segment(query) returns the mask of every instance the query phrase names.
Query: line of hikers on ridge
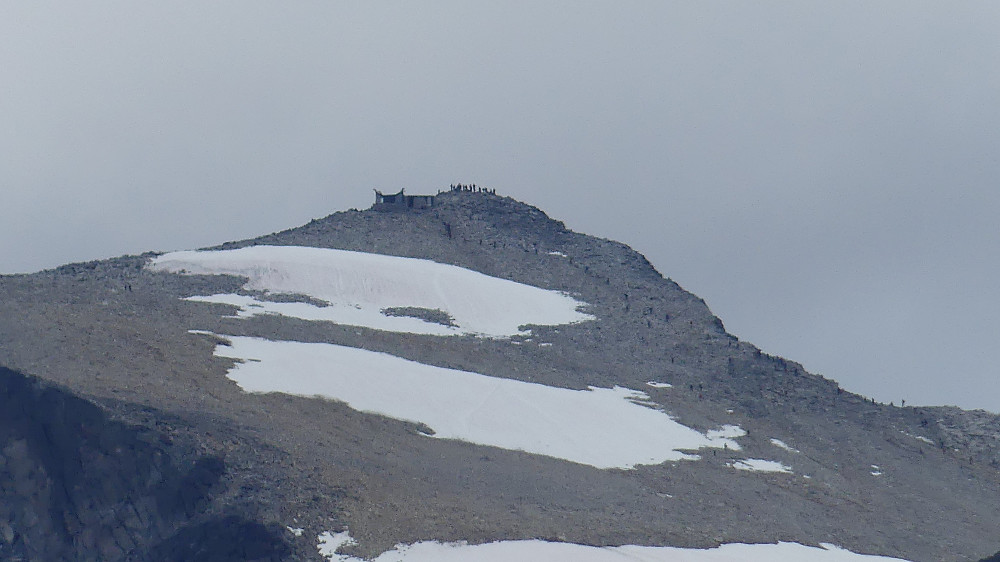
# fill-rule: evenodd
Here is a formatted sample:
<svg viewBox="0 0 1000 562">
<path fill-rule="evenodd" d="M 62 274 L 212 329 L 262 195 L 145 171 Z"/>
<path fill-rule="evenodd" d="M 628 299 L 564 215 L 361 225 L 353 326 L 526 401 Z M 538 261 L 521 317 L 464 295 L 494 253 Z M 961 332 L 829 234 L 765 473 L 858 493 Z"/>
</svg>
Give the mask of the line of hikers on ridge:
<svg viewBox="0 0 1000 562">
<path fill-rule="evenodd" d="M 486 193 L 495 195 L 497 190 L 478 186 L 474 184 L 469 185 L 465 184 L 452 184 L 449 189 L 453 192 L 463 192 Z"/>
</svg>

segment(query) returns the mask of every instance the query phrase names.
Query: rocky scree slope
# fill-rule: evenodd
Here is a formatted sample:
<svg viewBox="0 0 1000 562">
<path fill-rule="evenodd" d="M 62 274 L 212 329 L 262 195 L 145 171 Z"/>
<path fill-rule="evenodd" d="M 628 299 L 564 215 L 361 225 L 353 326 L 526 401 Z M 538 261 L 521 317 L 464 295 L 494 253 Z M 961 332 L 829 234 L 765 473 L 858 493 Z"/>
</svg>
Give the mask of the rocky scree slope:
<svg viewBox="0 0 1000 562">
<path fill-rule="evenodd" d="M 707 547 L 726 542 L 832 542 L 855 551 L 922 560 L 976 560 L 997 550 L 1000 510 L 998 417 L 943 408 L 893 407 L 872 402 L 729 335 L 703 301 L 660 275 L 642 256 L 622 244 L 575 233 L 531 206 L 487 193 L 443 193 L 434 208 L 407 212 L 346 211 L 291 230 L 217 247 L 225 250 L 251 245 L 304 245 L 429 259 L 576 296 L 597 320 L 555 327 L 535 326 L 531 334 L 506 340 L 412 335 L 272 316 L 236 319 L 230 306 L 184 301 L 183 297 L 243 291 L 240 277 L 157 273 L 146 268 L 150 255 L 71 265 L 37 274 L 0 277 L 0 363 L 54 383 L 94 401 L 113 418 L 128 408 L 184 421 L 192 448 L 224 459 L 223 480 L 242 516 L 267 528 L 304 528 L 302 535 L 286 534 L 287 559 L 318 559 L 314 538 L 322 531 L 349 528 L 359 542 L 352 552 L 371 556 L 398 544 L 430 539 L 480 541 L 539 538 L 591 544 L 635 544 Z M 192 328 L 218 334 L 337 344 L 387 353 L 428 364 L 565 388 L 624 386 L 648 392 L 650 399 L 684 424 L 703 431 L 732 423 L 747 430 L 739 450 L 703 451 L 701 460 L 605 471 L 544 456 L 425 437 L 416 424 L 358 412 L 339 402 L 275 394 L 246 394 L 225 376 L 234 361 L 213 355 L 219 337 L 188 333 Z M 732 463 L 747 458 L 771 459 L 791 466 L 792 474 L 735 471 Z M 669 382 L 673 388 L 649 388 L 647 381 Z"/>
</svg>

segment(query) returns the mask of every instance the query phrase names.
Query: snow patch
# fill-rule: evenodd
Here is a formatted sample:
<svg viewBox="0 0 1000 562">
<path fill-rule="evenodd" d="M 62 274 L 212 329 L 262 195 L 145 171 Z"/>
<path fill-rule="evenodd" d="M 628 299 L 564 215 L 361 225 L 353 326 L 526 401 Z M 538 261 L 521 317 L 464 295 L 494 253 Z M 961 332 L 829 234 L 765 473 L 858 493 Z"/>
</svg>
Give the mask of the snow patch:
<svg viewBox="0 0 1000 562">
<path fill-rule="evenodd" d="M 569 257 L 564 253 L 560 251 L 548 251 L 547 254 L 561 257 L 565 258 Z"/>
<path fill-rule="evenodd" d="M 286 526 L 286 529 L 294 535 L 294 536 L 299 537 L 303 534 L 304 530 L 303 528 L 294 528 L 290 526 Z"/>
<path fill-rule="evenodd" d="M 880 476 L 884 473 L 878 465 L 871 464 L 873 465 L 870 465 L 871 471 L 870 470 L 871 475 L 876 476 Z"/>
<path fill-rule="evenodd" d="M 304 295 L 312 302 L 275 302 L 245 295 L 221 294 L 190 297 L 193 301 L 227 304 L 239 307 L 239 317 L 274 314 L 307 320 L 332 322 L 398 332 L 433 335 L 472 335 L 499 338 L 528 333 L 522 326 L 567 324 L 595 319 L 577 310 L 586 304 L 565 294 L 490 276 L 460 267 L 427 260 L 341 250 L 295 246 L 253 246 L 233 250 L 172 252 L 153 258 L 148 267 L 153 270 L 193 275 L 202 274 L 246 276 L 245 290 L 284 295 Z M 383 309 L 416 308 L 441 311 L 454 319 L 454 327 L 413 317 L 386 315 Z M 329 303 L 323 307 L 313 302 Z"/>
<path fill-rule="evenodd" d="M 726 449 L 741 450 L 739 444 L 731 440 L 746 435 L 746 431 L 738 426 L 728 424 L 723 426 L 719 429 L 711 430 L 706 431 L 706 436 L 712 440 L 720 440 L 725 441 L 724 446 Z"/>
<path fill-rule="evenodd" d="M 746 434 L 740 427 L 730 425 L 704 434 L 680 424 L 663 411 L 640 403 L 650 399 L 644 392 L 621 387 L 571 390 L 428 365 L 377 352 L 331 344 L 276 341 L 239 336 L 226 336 L 231 346 L 216 346 L 215 355 L 238 360 L 227 376 L 247 392 L 278 392 L 309 397 L 320 396 L 345 402 L 354 409 L 427 425 L 434 430 L 434 438 L 451 439 L 544 455 L 602 468 L 631 468 L 635 466 L 699 458 L 686 452 L 708 447 L 740 449 L 732 438 Z"/>
<path fill-rule="evenodd" d="M 653 381 L 649 381 L 645 383 L 652 388 L 672 388 L 672 384 L 668 383 Z"/>
<path fill-rule="evenodd" d="M 317 540 L 318 541 L 317 548 L 321 556 L 325 557 L 332 562 L 349 562 L 360 561 L 360 559 L 344 555 L 337 555 L 336 552 L 340 547 L 356 545 L 358 543 L 350 536 L 349 531 L 345 531 L 335 534 L 328 531 L 318 535 Z"/>
<path fill-rule="evenodd" d="M 793 453 L 800 453 L 800 451 L 788 445 L 782 441 L 775 438 L 770 439 L 771 444 L 777 447 Z"/>
<path fill-rule="evenodd" d="M 905 432 L 901 432 L 902 434 L 912 438 L 932 445 L 936 445 L 935 442 L 930 439 L 925 437 L 912 434 Z"/>
<path fill-rule="evenodd" d="M 761 459 L 743 459 L 728 464 L 735 469 L 756 472 L 792 473 L 791 468 L 779 462 Z"/>
<path fill-rule="evenodd" d="M 908 562 L 902 559 L 880 556 L 857 554 L 828 543 L 821 543 L 821 547 L 809 547 L 797 543 L 757 544 L 732 543 L 709 549 L 692 549 L 664 546 L 660 547 L 628 545 L 624 546 L 600 547 L 535 540 L 503 541 L 474 545 L 465 542 L 449 543 L 425 541 L 407 545 L 399 545 L 375 558 L 370 562 L 507 562 L 511 560 L 558 562 L 800 562 L 804 560 L 819 562 Z M 366 562 L 359 558 L 331 553 L 323 555 L 332 562 Z M 337 537 L 345 533 L 330 536 Z"/>
</svg>

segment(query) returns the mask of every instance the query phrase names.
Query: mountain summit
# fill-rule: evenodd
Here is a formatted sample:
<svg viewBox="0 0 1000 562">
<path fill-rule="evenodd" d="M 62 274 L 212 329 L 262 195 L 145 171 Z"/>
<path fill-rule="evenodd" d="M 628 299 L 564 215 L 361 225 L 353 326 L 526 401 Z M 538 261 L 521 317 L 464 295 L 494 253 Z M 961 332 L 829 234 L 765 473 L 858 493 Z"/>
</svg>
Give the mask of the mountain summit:
<svg viewBox="0 0 1000 562">
<path fill-rule="evenodd" d="M 516 558 L 579 560 L 864 560 L 863 554 L 917 561 L 978 560 L 1000 549 L 999 418 L 985 412 L 878 404 L 731 336 L 702 300 L 661 275 L 644 257 L 623 244 L 573 232 L 538 209 L 482 188 L 456 186 L 432 196 L 379 193 L 372 209 L 339 212 L 294 229 L 196 251 L 131 256 L 0 278 L 0 372 L 7 393 L 0 417 L 0 558 L 32 560 L 496 560 Z"/>
</svg>

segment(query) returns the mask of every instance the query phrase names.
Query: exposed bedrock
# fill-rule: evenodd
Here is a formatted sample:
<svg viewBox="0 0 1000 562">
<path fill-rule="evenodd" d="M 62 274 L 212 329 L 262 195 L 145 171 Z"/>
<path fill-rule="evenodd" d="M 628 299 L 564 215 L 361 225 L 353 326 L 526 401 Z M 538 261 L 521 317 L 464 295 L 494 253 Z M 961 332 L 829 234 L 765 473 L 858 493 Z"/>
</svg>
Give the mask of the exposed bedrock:
<svg viewBox="0 0 1000 562">
<path fill-rule="evenodd" d="M 0 367 L 0 476 L 0 560 L 156 561 L 193 560 L 280 560 L 290 551 L 277 530 L 240 516 L 228 515 L 216 497 L 225 488 L 226 462 L 218 456 L 198 454 L 165 435 L 140 427 L 112 420 L 101 406 L 37 379 Z"/>
</svg>

